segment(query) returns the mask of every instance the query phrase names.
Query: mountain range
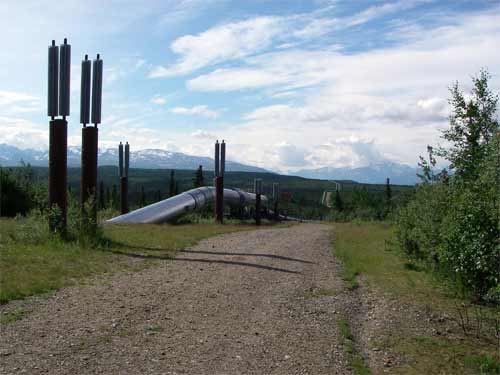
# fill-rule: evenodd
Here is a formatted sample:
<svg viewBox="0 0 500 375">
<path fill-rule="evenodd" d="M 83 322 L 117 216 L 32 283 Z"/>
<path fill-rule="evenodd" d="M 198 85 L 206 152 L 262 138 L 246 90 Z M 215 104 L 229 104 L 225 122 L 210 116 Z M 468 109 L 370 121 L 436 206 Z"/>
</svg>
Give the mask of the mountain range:
<svg viewBox="0 0 500 375">
<path fill-rule="evenodd" d="M 382 184 L 386 183 L 386 178 L 389 178 L 391 184 L 406 185 L 411 185 L 416 184 L 419 180 L 417 176 L 417 168 L 412 168 L 406 165 L 393 162 L 386 160 L 386 161 L 375 163 L 367 166 L 355 168 L 341 168 L 325 167 L 317 169 L 306 169 L 295 172 L 292 174 L 302 177 L 316 179 L 343 180 L 352 180 L 361 183 L 378 184 Z"/>
<path fill-rule="evenodd" d="M 193 156 L 177 152 L 172 152 L 159 149 L 144 149 L 146 150 L 131 151 L 130 156 L 130 164 L 132 168 L 165 169 L 197 169 L 200 165 L 206 170 L 214 170 L 214 159 L 206 157 Z M 48 166 L 48 161 L 49 155 L 48 150 L 22 149 L 6 144 L 0 144 L 0 166 L 19 166 L 22 161 L 33 166 Z M 98 159 L 99 165 L 118 165 L 118 152 L 117 148 L 99 149 L 98 154 Z M 226 171 L 257 172 L 269 172 L 264 169 L 226 160 Z M 67 161 L 69 167 L 79 167 L 81 163 L 81 151 L 80 147 L 76 147 L 68 146 Z"/>
<path fill-rule="evenodd" d="M 386 178 L 390 178 L 391 184 L 412 185 L 418 182 L 417 169 L 401 164 L 389 161 L 385 161 L 367 166 L 356 168 L 341 168 L 327 167 L 316 169 L 304 169 L 289 174 L 306 178 L 329 180 L 350 180 L 362 183 L 382 184 L 386 182 Z M 146 150 L 131 151 L 131 168 L 161 169 L 196 169 L 200 164 L 206 170 L 213 170 L 215 162 L 212 158 L 188 155 L 183 153 L 157 149 L 144 149 Z M 19 166 L 21 161 L 36 166 L 48 166 L 48 150 L 21 149 L 11 145 L 0 144 L 0 166 Z M 98 159 L 100 165 L 118 165 L 118 149 L 112 149 L 99 149 Z M 269 173 L 264 169 L 227 160 L 226 165 L 226 171 L 254 172 Z M 68 147 L 68 167 L 80 167 L 81 153 L 80 147 Z"/>
</svg>

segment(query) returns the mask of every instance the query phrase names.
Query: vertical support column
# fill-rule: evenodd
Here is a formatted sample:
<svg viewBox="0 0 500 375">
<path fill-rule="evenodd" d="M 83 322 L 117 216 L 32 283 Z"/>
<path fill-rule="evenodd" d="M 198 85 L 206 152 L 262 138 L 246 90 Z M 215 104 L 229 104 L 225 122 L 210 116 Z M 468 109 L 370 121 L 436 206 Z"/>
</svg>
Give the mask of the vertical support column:
<svg viewBox="0 0 500 375">
<path fill-rule="evenodd" d="M 223 195 L 224 191 L 224 183 L 225 161 L 226 145 L 224 140 L 219 145 L 218 139 L 215 144 L 215 163 L 214 170 L 215 176 L 214 181 L 216 197 L 215 198 L 215 213 L 216 221 L 221 224 L 223 223 L 224 203 Z"/>
<path fill-rule="evenodd" d="M 97 59 L 93 61 L 92 94 L 92 116 L 90 120 L 91 92 L 91 64 L 87 54 L 82 62 L 80 117 L 82 125 L 81 179 L 81 208 L 83 223 L 92 235 L 97 225 L 97 198 L 98 150 L 98 125 L 101 121 L 102 81 L 102 61 L 97 54 Z M 91 122 L 94 126 L 86 126 Z"/>
<path fill-rule="evenodd" d="M 95 230 L 97 223 L 97 206 L 96 201 L 97 186 L 98 138 L 98 129 L 96 126 L 82 127 L 82 138 L 81 181 L 81 204 L 82 216 L 85 220 L 85 224 L 89 226 L 86 229 L 92 232 Z"/>
<path fill-rule="evenodd" d="M 129 154 L 130 150 L 128 141 L 125 146 L 125 152 L 123 156 L 123 146 L 120 141 L 119 150 L 119 158 L 120 180 L 120 213 L 125 214 L 129 212 L 128 197 L 128 184 L 129 162 Z"/>
<path fill-rule="evenodd" d="M 97 182 L 97 166 L 98 150 L 97 146 L 98 142 L 98 128 L 93 126 L 91 126 L 82 128 L 82 138 L 81 181 L 81 201 L 82 207 L 92 198 L 92 204 L 94 205 L 95 201 Z"/>
<path fill-rule="evenodd" d="M 49 208 L 59 210 L 58 215 L 51 215 L 49 220 L 49 225 L 52 231 L 64 232 L 66 228 L 67 208 L 67 121 L 62 119 L 50 120 L 49 137 Z"/>
<path fill-rule="evenodd" d="M 216 197 L 215 202 L 216 210 L 215 208 L 216 214 L 216 221 L 221 224 L 223 224 L 223 177 L 219 176 L 215 178 Z"/>
<path fill-rule="evenodd" d="M 49 226 L 52 231 L 60 232 L 64 234 L 66 230 L 67 218 L 67 124 L 66 118 L 70 113 L 70 78 L 71 56 L 71 46 L 67 43 L 67 39 L 64 39 L 64 44 L 59 47 L 57 47 L 54 39 L 48 49 L 48 89 L 47 114 L 51 119 L 49 127 L 49 208 L 58 210 L 49 216 Z M 62 119 L 54 119 L 58 116 L 62 116 Z"/>
<path fill-rule="evenodd" d="M 127 213 L 129 212 L 128 201 L 128 177 L 122 176 L 120 179 L 120 212 L 122 215 Z"/>
<path fill-rule="evenodd" d="M 278 209 L 279 201 L 279 194 L 280 196 L 279 187 L 279 183 L 273 183 L 273 200 L 274 208 L 273 206 L 274 214 L 274 219 L 275 221 L 279 221 L 279 207 Z"/>
<path fill-rule="evenodd" d="M 262 180 L 260 179 L 255 179 L 254 182 L 254 191 L 256 196 L 255 199 L 255 221 L 257 226 L 261 226 L 261 204 L 262 184 Z"/>
</svg>

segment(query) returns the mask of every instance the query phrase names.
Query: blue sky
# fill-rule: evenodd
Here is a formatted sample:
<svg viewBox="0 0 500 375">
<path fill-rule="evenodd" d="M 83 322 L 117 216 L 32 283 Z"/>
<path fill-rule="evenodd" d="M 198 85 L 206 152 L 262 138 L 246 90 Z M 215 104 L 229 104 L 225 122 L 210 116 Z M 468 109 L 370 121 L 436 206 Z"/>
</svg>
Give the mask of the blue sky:
<svg viewBox="0 0 500 375">
<path fill-rule="evenodd" d="M 76 146 L 80 143 L 79 105 L 80 63 L 85 53 L 94 56 L 99 52 L 104 60 L 103 122 L 100 128 L 100 147 L 113 147 L 120 141 L 129 141 L 134 149 L 158 148 L 198 155 L 210 155 L 215 139 L 227 139 L 229 159 L 284 172 L 306 168 L 360 166 L 387 160 L 414 165 L 427 146 L 438 142 L 439 130 L 447 125 L 449 86 L 457 80 L 470 88 L 470 77 L 484 67 L 491 71 L 493 89 L 500 92 L 500 2 L 487 0 L 464 1 L 403 0 L 381 1 L 304 0 L 246 1 L 209 0 L 31 1 L 3 0 L 0 5 L 2 24 L 0 60 L 0 141 L 24 148 L 46 148 L 48 143 L 46 104 L 47 47 L 53 38 L 60 44 L 65 36 L 72 46 L 72 89 L 69 143 Z"/>
</svg>

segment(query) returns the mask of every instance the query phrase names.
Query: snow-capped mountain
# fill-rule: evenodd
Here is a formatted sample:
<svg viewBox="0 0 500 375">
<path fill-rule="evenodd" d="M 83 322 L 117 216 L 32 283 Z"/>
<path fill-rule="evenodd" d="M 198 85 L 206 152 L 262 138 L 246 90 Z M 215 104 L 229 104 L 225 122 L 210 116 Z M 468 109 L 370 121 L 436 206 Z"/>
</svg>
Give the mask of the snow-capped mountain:
<svg viewBox="0 0 500 375">
<path fill-rule="evenodd" d="M 158 149 L 147 149 L 145 150 L 131 151 L 130 160 L 130 168 L 170 169 L 196 169 L 201 164 L 205 170 L 214 170 L 214 160 L 207 157 L 192 156 L 181 153 Z M 34 166 L 48 166 L 48 150 L 21 149 L 7 144 L 0 144 L 0 166 L 19 166 L 21 161 L 28 163 Z M 100 165 L 118 165 L 118 149 L 99 149 L 98 160 Z M 227 160 L 226 167 L 226 171 L 259 172 L 268 172 L 261 168 L 250 166 Z M 67 158 L 69 167 L 79 167 L 81 162 L 81 152 L 80 147 L 74 147 L 70 146 L 68 149 Z"/>
<path fill-rule="evenodd" d="M 381 184 L 386 183 L 386 178 L 390 178 L 391 184 L 412 185 L 418 182 L 417 172 L 417 168 L 412 168 L 406 165 L 387 161 L 382 162 L 363 167 L 355 168 L 341 168 L 327 167 L 316 169 L 307 169 L 298 171 L 292 174 L 294 175 L 307 178 L 337 180 L 352 180 L 360 183 Z"/>
</svg>

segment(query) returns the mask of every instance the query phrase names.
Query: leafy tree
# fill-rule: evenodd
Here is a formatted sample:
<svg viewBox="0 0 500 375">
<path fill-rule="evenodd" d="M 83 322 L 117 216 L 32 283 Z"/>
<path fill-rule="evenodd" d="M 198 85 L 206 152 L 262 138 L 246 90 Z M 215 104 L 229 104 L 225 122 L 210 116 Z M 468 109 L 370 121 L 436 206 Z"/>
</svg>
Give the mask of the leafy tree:
<svg viewBox="0 0 500 375">
<path fill-rule="evenodd" d="M 389 206 L 391 201 L 392 195 L 391 187 L 390 183 L 390 179 L 388 177 L 386 180 L 386 185 L 385 190 L 387 203 Z"/>
<path fill-rule="evenodd" d="M 110 206 L 117 208 L 118 206 L 118 198 L 117 185 L 115 184 L 113 184 L 111 196 L 111 202 Z"/>
<path fill-rule="evenodd" d="M 107 186 L 106 189 L 106 206 L 108 207 L 112 207 L 111 194 L 109 186 Z"/>
<path fill-rule="evenodd" d="M 340 212 L 343 211 L 343 203 L 339 190 L 336 190 L 335 194 L 334 203 L 334 208 L 338 211 Z"/>
<path fill-rule="evenodd" d="M 195 176 L 195 177 L 193 180 L 193 186 L 196 188 L 204 186 L 204 179 L 202 165 L 200 165 L 196 171 Z"/>
<path fill-rule="evenodd" d="M 483 70 L 479 76 L 473 78 L 473 88 L 470 95 L 466 96 L 456 83 L 450 90 L 453 111 L 450 117 L 450 128 L 443 132 L 443 139 L 447 141 L 448 147 L 440 147 L 436 150 L 428 146 L 429 162 L 421 157 L 422 182 L 418 187 L 414 199 L 400 212 L 397 228 L 397 237 L 404 250 L 411 256 L 421 259 L 434 266 L 435 269 L 449 276 L 466 291 L 470 292 L 474 299 L 496 299 L 500 302 L 500 289 L 498 267 L 500 263 L 500 251 L 498 238 L 500 238 L 500 212 L 498 203 L 500 180 L 500 129 L 497 114 L 498 95 L 493 94 L 488 86 L 489 74 Z M 450 168 L 455 174 L 448 174 L 446 170 L 435 173 L 436 160 L 434 154 L 450 161 Z"/>
<path fill-rule="evenodd" d="M 174 169 L 170 171 L 169 189 L 169 197 L 172 197 L 176 195 L 175 189 L 176 191 L 176 185 L 174 173 Z"/>
<path fill-rule="evenodd" d="M 7 216 L 12 217 L 18 214 L 26 214 L 33 206 L 32 195 L 27 185 L 26 185 L 11 171 L 0 168 L 0 216 Z"/>
<path fill-rule="evenodd" d="M 141 185 L 140 202 L 141 207 L 144 207 L 146 204 L 146 196 L 145 192 L 144 187 L 145 186 Z"/>
<path fill-rule="evenodd" d="M 99 207 L 100 209 L 104 209 L 106 206 L 104 182 L 101 180 L 99 184 Z"/>
<path fill-rule="evenodd" d="M 479 166 L 486 156 L 488 151 L 488 145 L 498 132 L 499 124 L 496 114 L 498 99 L 498 95 L 494 95 L 488 86 L 489 74 L 483 70 L 478 77 L 473 77 L 473 88 L 469 98 L 462 92 L 457 81 L 450 90 L 452 96 L 450 103 L 454 109 L 450 119 L 450 128 L 443 132 L 443 138 L 452 146 L 439 148 L 437 154 L 450 162 L 450 168 L 454 170 L 457 177 L 465 181 L 470 181 L 479 177 Z"/>
</svg>

